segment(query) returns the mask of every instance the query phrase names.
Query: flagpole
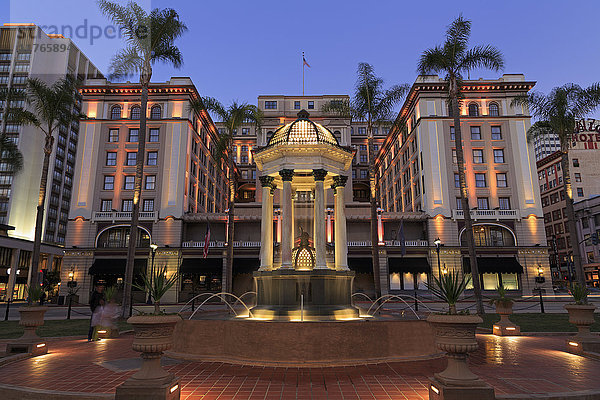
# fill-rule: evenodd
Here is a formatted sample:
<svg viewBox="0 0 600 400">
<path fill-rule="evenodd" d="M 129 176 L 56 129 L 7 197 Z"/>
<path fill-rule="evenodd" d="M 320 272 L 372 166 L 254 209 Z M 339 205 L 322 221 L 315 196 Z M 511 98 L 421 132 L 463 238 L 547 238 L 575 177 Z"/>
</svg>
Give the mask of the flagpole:
<svg viewBox="0 0 600 400">
<path fill-rule="evenodd" d="M 304 63 L 304 52 L 302 52 L 302 96 L 304 96 Z"/>
</svg>

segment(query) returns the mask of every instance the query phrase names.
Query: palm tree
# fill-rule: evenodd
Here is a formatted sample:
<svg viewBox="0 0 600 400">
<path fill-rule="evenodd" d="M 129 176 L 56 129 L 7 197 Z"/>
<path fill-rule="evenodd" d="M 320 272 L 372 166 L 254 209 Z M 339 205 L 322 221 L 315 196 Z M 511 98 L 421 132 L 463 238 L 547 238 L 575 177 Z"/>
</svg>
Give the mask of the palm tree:
<svg viewBox="0 0 600 400">
<path fill-rule="evenodd" d="M 183 58 L 179 49 L 175 46 L 174 42 L 187 31 L 186 25 L 181 21 L 177 12 L 172 9 L 153 9 L 149 14 L 132 0 L 125 7 L 106 0 L 99 0 L 98 4 L 101 11 L 118 26 L 123 33 L 128 45 L 116 53 L 112 58 L 109 69 L 111 79 L 118 79 L 133 75 L 139 75 L 141 90 L 140 138 L 137 152 L 132 213 L 124 284 L 123 301 L 123 317 L 130 314 L 133 273 L 138 231 L 139 207 L 145 158 L 147 108 L 149 84 L 151 80 L 153 65 L 158 62 L 170 63 L 176 68 L 180 68 L 183 62 Z"/>
<path fill-rule="evenodd" d="M 35 286 L 39 283 L 37 274 L 39 263 L 45 201 L 50 159 L 56 134 L 60 126 L 69 126 L 73 120 L 81 118 L 79 114 L 72 112 L 77 100 L 77 85 L 74 79 L 67 77 L 49 85 L 36 78 L 28 80 L 27 85 L 26 101 L 32 110 L 14 108 L 10 110 L 11 117 L 14 122 L 26 125 L 32 125 L 39 129 L 45 136 L 44 153 L 38 199 L 31 269 L 32 273 L 30 285 Z"/>
<path fill-rule="evenodd" d="M 233 136 L 242 124 L 251 123 L 258 127 L 261 125 L 263 116 L 262 113 L 256 106 L 234 101 L 227 107 L 214 98 L 208 97 L 204 97 L 190 102 L 190 109 L 199 114 L 204 110 L 207 110 L 215 115 L 222 123 L 225 129 L 223 133 L 220 134 L 216 149 L 217 165 L 225 167 L 229 171 L 228 226 L 227 237 L 226 270 L 226 284 L 225 291 L 231 293 L 232 289 L 233 250 L 236 183 L 234 155 L 232 150 Z"/>
<path fill-rule="evenodd" d="M 585 277 L 582 264 L 574 214 L 572 189 L 570 173 L 569 157 L 568 153 L 571 145 L 571 135 L 576 131 L 577 121 L 585 118 L 600 106 L 600 83 L 596 83 L 584 89 L 575 84 L 567 84 L 563 86 L 553 88 L 548 95 L 535 92 L 516 97 L 512 100 L 511 105 L 520 107 L 524 106 L 528 107 L 533 116 L 539 119 L 526 131 L 529 141 L 541 135 L 553 134 L 557 135 L 560 141 L 562 155 L 561 160 L 563 175 L 563 185 L 566 196 L 566 207 L 568 223 L 568 230 L 571 236 L 571 245 L 573 253 L 573 260 L 578 282 L 581 287 L 585 287 Z"/>
<path fill-rule="evenodd" d="M 367 63 L 359 63 L 357 71 L 357 78 L 354 95 L 352 101 L 342 101 L 334 100 L 323 105 L 321 111 L 330 112 L 358 121 L 365 121 L 367 125 L 367 150 L 369 169 L 370 192 L 371 240 L 373 272 L 377 299 L 381 296 L 381 285 L 379 259 L 377 224 L 377 204 L 375 158 L 373 127 L 389 124 L 393 116 L 394 109 L 409 91 L 410 87 L 406 84 L 393 86 L 388 89 L 384 89 L 384 83 L 383 79 L 375 75 L 373 66 Z"/>
<path fill-rule="evenodd" d="M 467 45 L 471 32 L 471 21 L 465 19 L 460 16 L 447 28 L 445 41 L 443 45 L 428 49 L 423 52 L 418 62 L 418 71 L 421 75 L 445 73 L 445 79 L 448 83 L 448 101 L 450 105 L 450 113 L 454 120 L 455 142 L 460 188 L 461 205 L 464 212 L 465 232 L 469 255 L 475 296 L 478 314 L 484 314 L 483 304 L 473 234 L 473 226 L 470 211 L 464 165 L 464 158 L 460 120 L 460 112 L 459 105 L 462 97 L 461 88 L 464 74 L 476 68 L 485 68 L 495 71 L 501 70 L 505 64 L 502 53 L 494 47 L 489 45 L 480 45 L 469 49 Z"/>
<path fill-rule="evenodd" d="M 21 170 L 23 166 L 23 158 L 22 154 L 18 148 L 18 145 L 7 136 L 7 123 L 13 122 L 12 103 L 15 99 L 25 98 L 24 91 L 12 88 L 2 88 L 0 91 L 0 104 L 3 104 L 4 113 L 5 118 L 0 118 L 4 122 L 1 124 L 2 129 L 0 135 L 0 162 L 7 165 L 5 166 L 6 170 L 15 174 Z"/>
</svg>

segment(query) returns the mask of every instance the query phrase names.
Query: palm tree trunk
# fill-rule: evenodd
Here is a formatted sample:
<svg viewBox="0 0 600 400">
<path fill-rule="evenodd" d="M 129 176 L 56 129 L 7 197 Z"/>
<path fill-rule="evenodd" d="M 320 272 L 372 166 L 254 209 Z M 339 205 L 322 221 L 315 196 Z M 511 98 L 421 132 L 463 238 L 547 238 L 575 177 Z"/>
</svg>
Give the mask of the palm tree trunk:
<svg viewBox="0 0 600 400">
<path fill-rule="evenodd" d="M 42 173 L 40 183 L 37 209 L 33 249 L 32 254 L 30 286 L 34 286 L 39 284 L 38 279 L 38 274 L 40 255 L 43 224 L 45 202 L 50 158 L 52 152 L 54 139 L 52 135 L 52 130 L 50 126 L 45 139 L 44 154 Z M 32 303 L 31 299 L 27 299 L 30 306 Z"/>
<path fill-rule="evenodd" d="M 573 195 L 570 174 L 570 169 L 568 153 L 568 149 L 566 145 L 561 145 L 562 156 L 561 160 L 563 176 L 563 185 L 565 194 L 568 230 L 570 235 L 571 246 L 573 250 L 573 258 L 574 268 L 576 272 L 578 284 L 582 287 L 586 287 L 586 281 L 582 263 L 578 237 L 575 219 Z"/>
<path fill-rule="evenodd" d="M 368 142 L 367 146 L 368 150 L 370 193 L 370 210 L 371 246 L 374 284 L 376 297 L 377 298 L 381 297 L 382 293 L 380 274 L 379 252 L 378 239 L 377 207 L 376 188 L 375 180 L 376 172 L 374 158 L 374 140 L 372 130 L 372 124 L 370 120 L 367 127 L 368 131 Z"/>
<path fill-rule="evenodd" d="M 477 309 L 477 313 L 481 315 L 485 314 L 482 298 L 481 287 L 477 263 L 474 239 L 473 234 L 473 226 L 470 211 L 468 196 L 467 184 L 465 175 L 464 156 L 462 144 L 462 135 L 460 123 L 460 113 L 458 100 L 457 83 L 455 79 L 451 77 L 450 86 L 451 106 L 453 114 L 454 124 L 456 154 L 458 169 L 460 188 L 460 194 L 462 209 L 464 213 L 465 234 L 468 249 L 475 297 Z"/>
<path fill-rule="evenodd" d="M 148 94 L 149 77 L 145 80 L 142 76 L 141 81 L 141 100 L 140 127 L 138 135 L 138 149 L 136 157 L 136 172 L 134 182 L 134 188 L 133 203 L 126 266 L 125 273 L 122 307 L 122 313 L 123 317 L 132 316 L 130 312 L 132 303 L 132 283 L 133 279 L 138 230 L 139 214 L 145 156 Z"/>
<path fill-rule="evenodd" d="M 235 186 L 234 165 L 231 153 L 227 156 L 229 157 L 230 171 L 229 183 L 230 189 L 229 205 L 228 218 L 227 244 L 226 261 L 226 267 L 225 276 L 226 282 L 225 291 L 231 294 L 233 289 L 232 280 L 233 258 L 234 227 L 235 207 Z"/>
</svg>

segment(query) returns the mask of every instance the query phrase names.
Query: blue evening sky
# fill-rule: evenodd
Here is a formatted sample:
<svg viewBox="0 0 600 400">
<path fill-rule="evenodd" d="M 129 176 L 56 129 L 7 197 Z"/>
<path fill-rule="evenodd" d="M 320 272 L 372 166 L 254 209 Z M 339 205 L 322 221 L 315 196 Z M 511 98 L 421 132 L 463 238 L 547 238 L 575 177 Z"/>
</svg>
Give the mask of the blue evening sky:
<svg viewBox="0 0 600 400">
<path fill-rule="evenodd" d="M 140 0 L 146 7 L 175 7 L 190 29 L 178 43 L 184 55 L 185 64 L 180 71 L 168 66 L 157 66 L 154 71 L 153 81 L 165 81 L 171 76 L 190 76 L 201 94 L 213 96 L 226 103 L 234 99 L 255 104 L 259 94 L 302 94 L 302 50 L 312 68 L 306 68 L 306 94 L 351 94 L 358 62 L 370 62 L 388 84 L 413 82 L 416 76 L 416 62 L 421 51 L 442 42 L 446 26 L 460 13 L 473 21 L 472 44 L 488 43 L 497 46 L 505 54 L 506 64 L 505 73 L 524 73 L 526 78 L 537 81 L 536 89 L 545 92 L 555 86 L 570 82 L 586 86 L 600 79 L 600 35 L 597 30 L 600 19 L 600 1 L 569 1 L 547 0 L 459 1 L 323 0 L 319 1 L 259 0 L 182 1 Z M 111 24 L 99 12 L 93 0 L 0 0 L 0 22 L 33 22 L 39 25 L 80 28 L 74 42 L 106 73 L 110 56 L 124 43 L 97 33 Z M 500 75 L 489 71 L 475 71 L 470 78 L 493 78 Z"/>
</svg>

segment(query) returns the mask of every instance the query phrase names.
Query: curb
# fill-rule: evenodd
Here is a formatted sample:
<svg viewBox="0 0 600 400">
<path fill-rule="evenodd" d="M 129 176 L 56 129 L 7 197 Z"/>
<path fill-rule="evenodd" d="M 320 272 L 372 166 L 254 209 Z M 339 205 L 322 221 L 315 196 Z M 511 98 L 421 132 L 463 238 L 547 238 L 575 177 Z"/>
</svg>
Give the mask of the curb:
<svg viewBox="0 0 600 400">
<path fill-rule="evenodd" d="M 100 394 L 96 393 L 74 392 L 55 391 L 23 387 L 7 384 L 0 384 L 0 391 L 3 400 L 61 400 L 65 399 L 70 400 L 85 400 L 114 399 L 114 394 L 108 393 L 104 393 Z"/>
<path fill-rule="evenodd" d="M 502 395 L 496 396 L 496 400 L 523 400 L 527 399 L 538 400 L 600 400 L 600 390 L 595 389 L 593 390 L 578 391 L 568 392 L 554 393 L 534 394 L 524 394 Z"/>
</svg>

